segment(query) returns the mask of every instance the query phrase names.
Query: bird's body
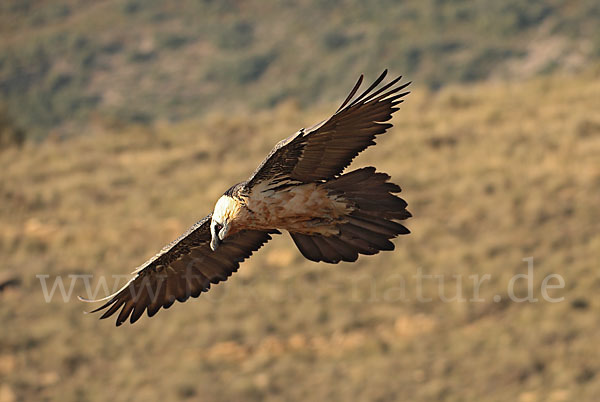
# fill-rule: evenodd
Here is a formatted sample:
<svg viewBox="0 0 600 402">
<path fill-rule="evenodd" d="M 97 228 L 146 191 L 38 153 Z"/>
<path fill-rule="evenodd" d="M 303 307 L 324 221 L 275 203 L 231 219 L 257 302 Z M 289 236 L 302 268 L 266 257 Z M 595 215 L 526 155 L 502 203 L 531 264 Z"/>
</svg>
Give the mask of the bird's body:
<svg viewBox="0 0 600 402">
<path fill-rule="evenodd" d="M 119 311 L 117 325 L 129 318 L 133 324 L 145 310 L 151 317 L 161 308 L 168 308 L 177 300 L 182 302 L 209 289 L 210 285 L 223 281 L 238 269 L 240 263 L 281 230 L 288 231 L 299 250 L 308 260 L 332 263 L 356 260 L 360 254 L 372 255 L 382 250 L 394 250 L 391 239 L 410 232 L 399 222 L 410 217 L 405 201 L 393 194 L 400 192 L 400 187 L 388 181 L 391 177 L 368 167 L 344 173 L 345 169 L 359 152 L 373 144 L 376 136 L 385 132 L 392 125 L 387 123 L 407 92 L 399 92 L 409 84 L 395 86 L 401 76 L 378 88 L 385 76 L 385 71 L 366 91 L 354 98 L 362 80 L 362 76 L 342 105 L 332 117 L 307 129 L 302 129 L 277 144 L 249 179 L 230 188 L 218 200 L 212 213 L 197 223 L 184 234 L 134 271 L 135 277 L 116 293 L 103 299 L 108 301 L 95 311 L 108 309 L 100 318 L 105 318 Z"/>
<path fill-rule="evenodd" d="M 217 203 L 213 212 L 213 217 L 218 217 L 220 221 L 229 218 L 233 221 L 229 234 L 235 233 L 245 229 L 267 230 L 275 228 L 288 231 L 309 234 L 314 233 L 325 234 L 331 231 L 326 226 L 335 221 L 342 215 L 348 212 L 350 206 L 339 196 L 329 194 L 326 188 L 316 183 L 308 183 L 284 188 L 277 190 L 262 190 L 258 189 L 245 195 L 244 186 L 238 186 L 235 193 L 223 195 Z"/>
</svg>

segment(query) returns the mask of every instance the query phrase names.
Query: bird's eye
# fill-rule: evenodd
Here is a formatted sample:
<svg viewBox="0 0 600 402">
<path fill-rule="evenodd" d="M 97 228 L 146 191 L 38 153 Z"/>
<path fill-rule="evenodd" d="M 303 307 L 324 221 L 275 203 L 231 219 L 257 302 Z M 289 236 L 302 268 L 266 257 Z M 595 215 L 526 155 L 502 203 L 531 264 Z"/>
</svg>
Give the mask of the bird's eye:
<svg viewBox="0 0 600 402">
<path fill-rule="evenodd" d="M 223 225 L 219 223 L 216 223 L 215 226 L 215 232 L 218 233 L 220 232 L 223 227 Z"/>
</svg>

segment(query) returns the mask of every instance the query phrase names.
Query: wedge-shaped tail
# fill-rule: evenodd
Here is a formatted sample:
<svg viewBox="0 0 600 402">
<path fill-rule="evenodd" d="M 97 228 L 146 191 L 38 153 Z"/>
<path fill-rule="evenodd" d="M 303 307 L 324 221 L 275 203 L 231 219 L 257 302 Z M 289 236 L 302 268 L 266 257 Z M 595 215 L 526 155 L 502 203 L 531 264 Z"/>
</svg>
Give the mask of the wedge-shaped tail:
<svg viewBox="0 0 600 402">
<path fill-rule="evenodd" d="M 377 173 L 373 166 L 353 171 L 326 182 L 322 185 L 328 189 L 331 195 L 341 196 L 351 203 L 354 210 L 345 216 L 336 225 L 338 234 L 329 236 L 317 235 L 311 235 L 300 233 L 289 233 L 300 251 L 308 259 L 319 262 L 336 263 L 343 261 L 353 262 L 357 260 L 359 254 L 371 255 L 383 250 L 394 250 L 394 245 L 390 240 L 400 235 L 410 233 L 406 227 L 395 221 L 402 221 L 412 216 L 406 209 L 407 202 L 393 194 L 402 191 L 398 185 L 388 182 L 390 176 L 384 173 Z"/>
</svg>

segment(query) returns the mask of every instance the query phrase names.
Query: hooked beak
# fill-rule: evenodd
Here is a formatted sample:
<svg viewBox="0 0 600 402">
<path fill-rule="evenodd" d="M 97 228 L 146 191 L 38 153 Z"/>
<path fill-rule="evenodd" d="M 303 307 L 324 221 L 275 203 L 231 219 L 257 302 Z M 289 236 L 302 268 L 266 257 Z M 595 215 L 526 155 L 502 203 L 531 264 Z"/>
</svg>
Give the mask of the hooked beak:
<svg viewBox="0 0 600 402">
<path fill-rule="evenodd" d="M 210 243 L 210 247 L 213 252 L 215 251 L 222 242 L 217 236 L 212 236 L 211 242 Z"/>
<path fill-rule="evenodd" d="M 212 251 L 215 251 L 225 238 L 228 232 L 230 227 L 229 223 L 225 222 L 224 225 L 213 221 L 211 224 L 211 241 L 210 246 Z"/>
</svg>

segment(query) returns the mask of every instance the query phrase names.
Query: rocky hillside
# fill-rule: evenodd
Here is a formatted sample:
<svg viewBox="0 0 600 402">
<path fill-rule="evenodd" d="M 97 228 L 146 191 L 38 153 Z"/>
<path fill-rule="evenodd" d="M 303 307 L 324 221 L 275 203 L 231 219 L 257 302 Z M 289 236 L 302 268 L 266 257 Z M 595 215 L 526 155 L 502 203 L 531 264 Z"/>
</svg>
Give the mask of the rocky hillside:
<svg viewBox="0 0 600 402">
<path fill-rule="evenodd" d="M 12 120 L 30 138 L 86 134 L 91 126 L 130 123 L 149 124 L 155 121 L 178 121 L 216 110 L 233 113 L 270 107 L 291 99 L 303 107 L 339 98 L 360 72 L 376 74 L 386 67 L 434 90 L 450 83 L 468 83 L 492 78 L 512 81 L 555 71 L 579 71 L 589 62 L 600 58 L 600 4 L 596 1 L 530 1 L 512 0 L 442 1 L 438 0 L 412 1 L 303 0 L 278 2 L 222 0 L 216 1 L 100 0 L 3 0 L 0 5 L 0 100 Z"/>
</svg>

